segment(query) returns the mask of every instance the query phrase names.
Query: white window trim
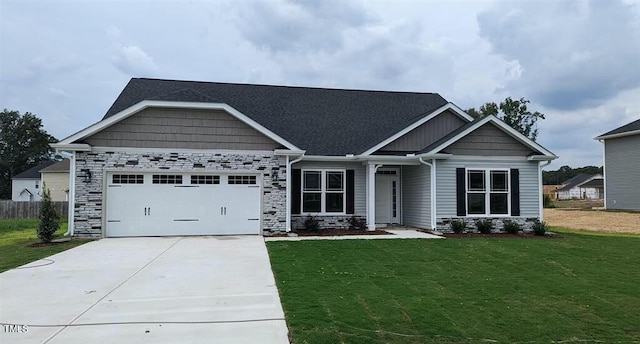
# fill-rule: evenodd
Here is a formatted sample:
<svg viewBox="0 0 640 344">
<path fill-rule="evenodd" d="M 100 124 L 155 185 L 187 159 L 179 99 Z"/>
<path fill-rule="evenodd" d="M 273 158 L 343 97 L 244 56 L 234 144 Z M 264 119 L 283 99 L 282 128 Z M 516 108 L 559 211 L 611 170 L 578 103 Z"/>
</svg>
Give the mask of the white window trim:
<svg viewBox="0 0 640 344">
<path fill-rule="evenodd" d="M 465 169 L 465 207 L 466 217 L 484 217 L 488 218 L 511 217 L 511 199 L 512 195 L 511 184 L 511 174 L 509 168 L 474 168 L 470 167 Z M 506 172 L 507 178 L 506 182 L 507 188 L 507 214 L 491 214 L 490 211 L 491 180 L 491 171 L 502 171 Z M 485 193 L 485 214 L 470 214 L 468 206 L 468 193 Z M 481 192 L 477 191 L 469 191 L 469 171 L 485 171 L 485 191 Z M 496 193 L 505 193 L 503 192 L 493 192 Z"/>
<path fill-rule="evenodd" d="M 337 216 L 346 215 L 346 202 L 347 204 L 346 195 L 347 184 L 346 177 L 346 169 L 334 169 L 312 168 L 307 169 L 302 169 L 301 172 L 300 202 L 301 215 L 314 216 Z M 321 212 L 304 212 L 304 180 L 305 172 L 321 172 L 321 187 L 320 191 L 307 191 L 310 193 L 321 193 Z M 326 212 L 326 193 L 341 193 L 337 191 L 327 191 L 326 176 L 327 172 L 341 172 L 343 175 L 343 188 L 342 192 L 343 196 L 343 208 L 342 212 Z"/>
</svg>

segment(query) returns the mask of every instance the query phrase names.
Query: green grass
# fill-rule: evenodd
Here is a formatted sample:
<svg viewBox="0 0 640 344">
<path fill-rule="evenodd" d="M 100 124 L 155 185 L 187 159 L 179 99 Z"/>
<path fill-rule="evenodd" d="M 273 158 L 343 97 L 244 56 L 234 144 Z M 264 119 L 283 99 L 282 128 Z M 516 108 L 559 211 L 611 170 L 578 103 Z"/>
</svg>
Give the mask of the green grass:
<svg viewBox="0 0 640 344">
<path fill-rule="evenodd" d="M 87 242 L 87 240 L 77 239 L 73 239 L 68 242 L 42 247 L 29 247 L 30 244 L 39 242 L 36 231 L 38 224 L 38 219 L 0 219 L 0 272 L 58 253 Z M 67 229 L 67 222 L 62 222 L 60 228 L 55 234 L 60 237 Z"/>
<path fill-rule="evenodd" d="M 640 341 L 640 237 L 602 236 L 563 234 L 561 239 L 484 238 L 432 240 L 367 240 L 271 242 L 267 245 L 293 343 L 470 343 L 496 341 L 500 343 L 603 342 L 627 343 Z"/>
</svg>

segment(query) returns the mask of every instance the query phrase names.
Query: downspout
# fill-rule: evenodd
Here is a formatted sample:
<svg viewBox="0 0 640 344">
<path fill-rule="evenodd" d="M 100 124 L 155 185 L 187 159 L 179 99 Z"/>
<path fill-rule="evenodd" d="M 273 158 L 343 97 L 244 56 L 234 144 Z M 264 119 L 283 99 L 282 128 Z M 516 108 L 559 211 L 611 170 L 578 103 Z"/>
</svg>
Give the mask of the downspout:
<svg viewBox="0 0 640 344">
<path fill-rule="evenodd" d="M 423 157 L 420 157 L 419 160 L 422 164 L 430 167 L 430 198 L 431 214 L 430 219 L 431 225 L 431 229 L 434 230 L 436 229 L 436 186 L 435 159 L 432 159 L 430 163 L 423 160 Z"/>
<path fill-rule="evenodd" d="M 289 155 L 286 156 L 286 187 L 287 191 L 286 204 L 286 225 L 285 231 L 290 233 L 292 229 L 291 226 L 291 218 L 292 214 L 291 211 L 291 199 L 292 195 L 291 184 L 291 169 L 292 165 L 302 160 L 303 156 L 304 155 L 300 155 L 297 159 L 290 161 Z"/>
<path fill-rule="evenodd" d="M 71 153 L 63 151 L 60 151 L 59 154 L 69 159 L 70 160 L 69 177 L 68 207 L 68 227 L 67 231 L 62 235 L 66 236 L 73 236 L 74 221 L 75 197 L 75 169 L 76 165 L 75 156 L 75 152 Z"/>
<path fill-rule="evenodd" d="M 539 183 L 539 211 L 540 221 L 544 221 L 544 214 L 543 193 L 543 189 L 542 172 L 542 168 L 546 167 L 552 163 L 552 160 L 548 160 L 544 165 L 541 160 L 539 163 L 538 175 Z"/>
</svg>

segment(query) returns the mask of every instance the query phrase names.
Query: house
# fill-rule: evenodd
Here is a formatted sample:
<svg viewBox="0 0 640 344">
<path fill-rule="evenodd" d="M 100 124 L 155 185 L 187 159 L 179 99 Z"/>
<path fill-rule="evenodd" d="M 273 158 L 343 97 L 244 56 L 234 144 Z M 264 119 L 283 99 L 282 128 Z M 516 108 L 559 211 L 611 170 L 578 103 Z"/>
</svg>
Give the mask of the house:
<svg viewBox="0 0 640 344">
<path fill-rule="evenodd" d="M 68 201 L 69 185 L 69 169 L 70 163 L 69 159 L 64 159 L 41 170 L 40 169 L 42 183 L 50 192 L 51 200 L 55 202 L 63 202 Z"/>
<path fill-rule="evenodd" d="M 12 201 L 40 201 L 42 194 L 42 184 L 40 170 L 54 164 L 57 161 L 45 161 L 12 177 Z"/>
<path fill-rule="evenodd" d="M 594 175 L 582 173 L 562 183 L 557 190 L 558 199 L 564 200 L 571 199 L 604 199 L 604 193 L 603 176 L 600 174 L 594 174 Z"/>
<path fill-rule="evenodd" d="M 605 133 L 595 138 L 604 144 L 604 173 L 605 195 L 605 209 L 640 210 L 640 171 L 640 137 L 640 119 L 632 122 Z"/>
<path fill-rule="evenodd" d="M 530 228 L 534 221 L 542 218 L 542 190 L 541 165 L 558 157 L 493 116 L 475 120 L 455 105 L 434 93 L 393 92 L 202 82 L 133 78 L 127 85 L 100 121 L 52 145 L 59 152 L 70 157 L 70 230 L 72 235 L 96 237 L 233 234 L 267 234 L 300 228 L 309 217 L 317 219 L 321 227 L 347 227 L 349 219 L 364 220 L 370 231 L 383 224 L 398 224 L 421 228 L 448 230 L 451 219 L 490 219 L 501 229 L 503 219 L 512 219 Z"/>
</svg>

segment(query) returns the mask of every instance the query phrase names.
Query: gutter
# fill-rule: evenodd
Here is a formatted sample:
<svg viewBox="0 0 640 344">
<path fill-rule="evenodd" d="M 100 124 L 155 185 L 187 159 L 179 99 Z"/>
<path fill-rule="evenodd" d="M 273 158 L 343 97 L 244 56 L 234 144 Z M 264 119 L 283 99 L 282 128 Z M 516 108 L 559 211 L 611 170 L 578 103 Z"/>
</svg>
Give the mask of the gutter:
<svg viewBox="0 0 640 344">
<path fill-rule="evenodd" d="M 539 210 L 540 222 L 544 221 L 544 216 L 543 191 L 542 170 L 545 167 L 552 163 L 552 160 L 550 160 L 543 163 L 543 161 L 539 161 L 538 165 L 539 165 L 538 173 L 539 185 Z"/>
<path fill-rule="evenodd" d="M 436 158 L 432 159 L 430 163 L 423 160 L 423 157 L 418 157 L 421 164 L 425 165 L 430 167 L 431 178 L 430 183 L 430 201 L 431 213 L 430 220 L 431 224 L 431 229 L 435 231 L 436 225 L 436 172 L 435 174 Z"/>
<path fill-rule="evenodd" d="M 292 195 L 291 178 L 291 171 L 292 165 L 302 160 L 304 156 L 305 151 L 295 151 L 281 150 L 277 150 L 273 152 L 278 155 L 284 155 L 286 159 L 286 203 L 286 214 L 285 231 L 288 232 L 292 231 L 291 224 L 291 199 Z M 290 161 L 290 157 L 299 156 L 295 159 Z"/>
</svg>

